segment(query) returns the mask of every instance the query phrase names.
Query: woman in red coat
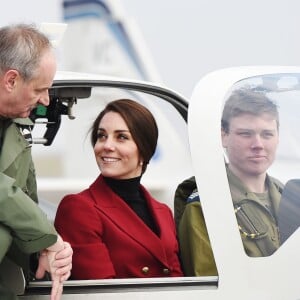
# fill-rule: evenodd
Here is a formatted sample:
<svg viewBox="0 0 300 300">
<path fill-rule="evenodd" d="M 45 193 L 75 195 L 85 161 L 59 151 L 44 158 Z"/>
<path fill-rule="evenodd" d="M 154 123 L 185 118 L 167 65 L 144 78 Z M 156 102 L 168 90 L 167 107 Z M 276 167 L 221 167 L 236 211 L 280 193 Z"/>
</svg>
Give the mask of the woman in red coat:
<svg viewBox="0 0 300 300">
<path fill-rule="evenodd" d="M 58 207 L 55 222 L 56 229 L 66 241 L 70 242 L 74 251 L 73 258 L 72 279 L 90 279 L 115 278 L 182 276 L 178 255 L 178 246 L 172 212 L 168 206 L 157 201 L 149 193 L 140 183 L 141 177 L 155 151 L 158 137 L 158 129 L 154 118 L 148 109 L 133 100 L 121 99 L 109 103 L 94 121 L 91 131 L 91 139 L 96 160 L 101 173 L 94 183 L 87 189 L 77 194 L 65 196 Z"/>
</svg>

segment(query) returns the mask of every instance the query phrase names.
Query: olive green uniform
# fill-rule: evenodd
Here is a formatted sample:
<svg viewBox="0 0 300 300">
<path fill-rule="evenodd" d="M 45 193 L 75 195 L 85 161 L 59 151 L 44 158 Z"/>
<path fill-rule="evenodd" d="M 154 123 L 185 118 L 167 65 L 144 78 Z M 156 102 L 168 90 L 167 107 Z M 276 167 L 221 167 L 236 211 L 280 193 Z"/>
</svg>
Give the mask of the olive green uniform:
<svg viewBox="0 0 300 300">
<path fill-rule="evenodd" d="M 28 119 L 18 119 L 12 120 L 0 118 L 0 140 L 2 145 L 0 145 L 0 231 L 0 263 L 5 255 L 26 270 L 29 266 L 29 253 L 33 253 L 48 247 L 56 242 L 57 238 L 57 234 L 53 226 L 42 211 L 37 204 L 37 196 L 35 172 L 31 154 L 31 146 L 29 126 L 33 123 Z M 9 293 L 0 281 L 0 299 L 15 299 L 8 296 Z"/>
<path fill-rule="evenodd" d="M 267 176 L 266 181 L 268 188 L 268 193 L 264 202 L 262 202 L 261 196 L 248 191 L 239 179 L 227 168 L 227 172 L 234 208 L 235 206 L 236 215 L 242 238 L 245 251 L 251 257 L 267 256 L 272 254 L 279 246 L 280 239 L 278 230 L 277 221 L 278 209 L 283 185 L 274 178 Z M 217 275 L 217 271 L 209 239 L 201 206 L 195 183 L 195 178 L 191 177 L 179 185 L 176 191 L 174 205 L 175 218 L 177 226 L 183 269 L 186 276 L 202 276 Z"/>
</svg>

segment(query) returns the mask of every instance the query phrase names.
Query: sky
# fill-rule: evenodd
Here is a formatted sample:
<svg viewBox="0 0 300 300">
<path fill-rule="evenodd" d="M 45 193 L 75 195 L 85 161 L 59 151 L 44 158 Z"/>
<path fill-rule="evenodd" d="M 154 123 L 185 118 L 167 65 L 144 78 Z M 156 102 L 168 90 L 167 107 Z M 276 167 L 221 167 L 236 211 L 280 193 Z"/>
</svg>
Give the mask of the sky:
<svg viewBox="0 0 300 300">
<path fill-rule="evenodd" d="M 228 67 L 248 65 L 300 65 L 300 44 L 299 40 L 300 20 L 299 16 L 300 6 L 300 0 L 254 0 L 250 1 L 228 0 L 189 0 L 183 1 L 163 0 L 118 0 L 128 17 L 136 23 L 142 35 L 153 62 L 165 85 L 189 98 L 197 82 L 208 73 L 215 70 Z M 2 5 L 0 15 L 0 26 L 8 23 L 24 21 L 29 22 L 62 22 L 61 0 L 11 0 Z"/>
</svg>

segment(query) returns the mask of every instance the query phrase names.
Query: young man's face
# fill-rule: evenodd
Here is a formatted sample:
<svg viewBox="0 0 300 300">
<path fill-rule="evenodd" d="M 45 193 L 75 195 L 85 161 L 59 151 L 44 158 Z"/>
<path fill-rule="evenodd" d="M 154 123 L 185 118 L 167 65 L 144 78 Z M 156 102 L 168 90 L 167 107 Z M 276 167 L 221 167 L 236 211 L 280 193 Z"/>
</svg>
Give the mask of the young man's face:
<svg viewBox="0 0 300 300">
<path fill-rule="evenodd" d="M 257 176 L 264 174 L 274 161 L 279 138 L 277 124 L 276 120 L 270 114 L 265 113 L 261 115 L 256 116 L 249 114 L 245 114 L 232 118 L 229 123 L 229 129 L 228 133 L 222 132 L 222 143 L 227 152 L 230 168 L 235 174 L 241 178 Z"/>
</svg>

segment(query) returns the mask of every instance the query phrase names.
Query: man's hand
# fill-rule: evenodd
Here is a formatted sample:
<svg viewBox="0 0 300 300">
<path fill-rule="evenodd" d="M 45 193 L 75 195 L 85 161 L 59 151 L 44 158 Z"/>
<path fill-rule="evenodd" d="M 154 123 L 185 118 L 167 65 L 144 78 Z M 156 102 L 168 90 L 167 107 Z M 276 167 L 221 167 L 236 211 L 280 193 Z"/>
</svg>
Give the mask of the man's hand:
<svg viewBox="0 0 300 300">
<path fill-rule="evenodd" d="M 53 246 L 48 248 L 53 249 L 58 251 L 47 250 L 42 250 L 39 260 L 39 265 L 36 274 L 36 278 L 43 278 L 46 271 L 50 272 L 52 281 L 51 300 L 59 300 L 62 294 L 63 288 L 63 281 L 67 280 L 70 276 L 72 267 L 72 257 L 73 251 L 69 243 L 65 242 L 63 243 L 59 236 L 58 243 L 62 242 L 63 248 L 60 250 L 56 250 L 59 248 L 56 244 Z"/>
<path fill-rule="evenodd" d="M 55 273 L 60 276 L 61 283 L 62 282 L 66 280 L 70 277 L 71 273 L 72 265 L 72 259 L 73 251 L 70 244 L 68 242 L 64 242 L 64 249 L 60 251 L 56 252 L 55 259 L 53 262 L 53 267 L 56 269 Z"/>
<path fill-rule="evenodd" d="M 56 274 L 57 269 L 54 267 L 56 252 L 47 250 L 43 250 L 45 251 L 42 251 L 39 259 L 39 265 L 36 274 L 36 278 L 43 278 L 45 274 L 46 270 L 47 271 L 51 274 L 52 286 L 50 299 L 53 300 L 60 300 L 63 290 L 63 281 L 62 281 L 60 276 Z"/>
</svg>

